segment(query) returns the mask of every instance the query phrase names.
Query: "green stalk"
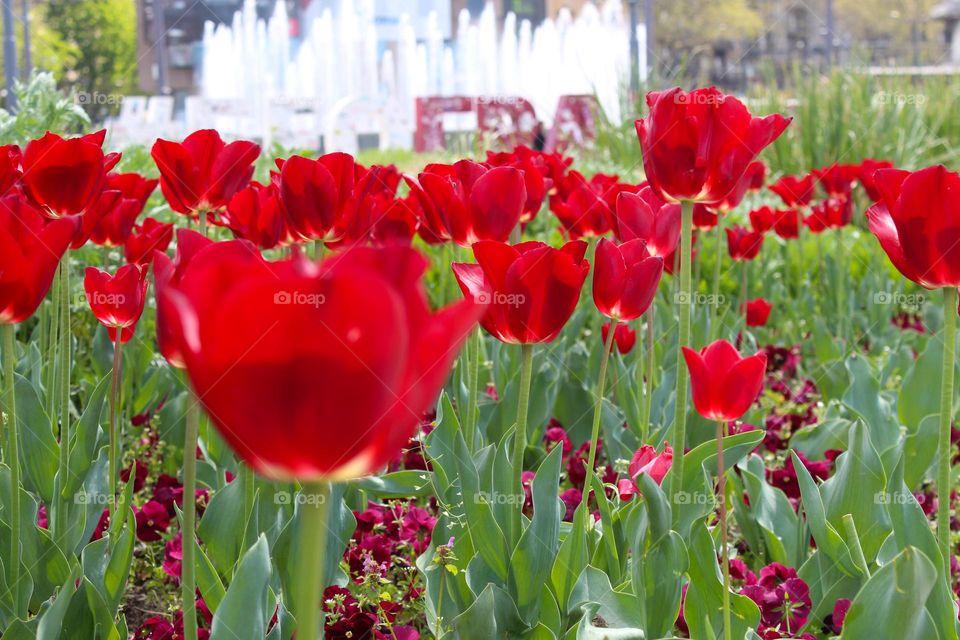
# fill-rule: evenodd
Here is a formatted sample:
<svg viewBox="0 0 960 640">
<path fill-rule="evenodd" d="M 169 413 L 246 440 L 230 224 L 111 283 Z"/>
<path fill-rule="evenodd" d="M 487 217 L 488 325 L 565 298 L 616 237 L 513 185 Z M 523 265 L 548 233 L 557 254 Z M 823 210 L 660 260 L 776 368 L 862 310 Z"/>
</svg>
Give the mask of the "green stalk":
<svg viewBox="0 0 960 640">
<path fill-rule="evenodd" d="M 950 503 L 951 485 L 950 481 L 951 471 L 951 422 L 953 414 L 953 401 L 958 293 L 956 287 L 944 287 L 943 291 L 944 297 L 944 315 L 943 364 L 941 384 L 938 475 L 937 486 L 938 504 L 937 533 L 946 575 L 950 576 Z"/>
<path fill-rule="evenodd" d="M 846 283 L 844 280 L 845 270 L 839 268 L 839 258 L 844 255 L 843 232 L 843 227 L 835 229 L 835 257 L 834 261 L 836 276 L 835 291 L 837 312 L 837 316 L 840 327 L 839 334 L 843 340 L 846 338 L 846 326 L 844 308 L 845 304 L 844 300 Z"/>
<path fill-rule="evenodd" d="M 121 382 L 120 371 L 122 356 L 121 329 L 117 327 L 116 332 L 111 383 L 109 437 L 109 448 L 108 452 L 109 468 L 110 506 L 112 513 L 116 511 L 113 507 L 113 502 L 117 495 L 118 465 L 118 420 L 120 397 L 120 386 Z"/>
<path fill-rule="evenodd" d="M 605 383 L 610 353 L 618 321 L 614 318 L 610 323 L 607 338 L 604 342 L 604 350 L 602 355 L 595 395 L 595 403 L 590 446 L 587 464 L 587 479 L 591 478 L 595 463 L 602 415 L 602 405 L 605 394 Z M 601 488 L 597 487 L 598 495 Z"/>
<path fill-rule="evenodd" d="M 7 429 L 8 445 L 6 460 L 11 472 L 11 484 L 10 525 L 11 530 L 10 551 L 8 558 L 8 565 L 13 594 L 14 614 L 18 617 L 25 617 L 26 612 L 20 609 L 20 538 L 21 520 L 20 487 L 20 472 L 18 426 L 16 414 L 15 389 L 15 366 L 16 362 L 15 341 L 15 324 L 2 324 L 3 340 L 3 360 L 5 395 L 5 406 L 9 428 Z"/>
<path fill-rule="evenodd" d="M 681 348 L 690 344 L 692 302 L 691 297 L 691 276 L 692 224 L 693 202 L 684 200 L 681 204 L 682 216 L 680 258 L 679 329 L 676 369 L 677 387 L 675 405 L 675 413 L 672 437 L 674 449 L 677 453 L 673 460 L 669 491 L 671 497 L 682 490 L 682 484 L 684 460 L 684 450 L 686 439 L 686 420 L 688 387 L 689 379 Z M 678 524 L 679 509 L 673 509 L 674 524 Z"/>
<path fill-rule="evenodd" d="M 852 515 L 848 513 L 842 517 L 842 523 L 850 546 L 854 561 L 863 572 L 868 579 L 872 576 L 860 542 L 855 522 Z"/>
<path fill-rule="evenodd" d="M 741 313 L 745 329 L 746 325 L 747 311 L 746 306 L 748 299 L 749 292 L 748 291 L 748 277 L 749 261 L 743 260 L 741 263 L 741 269 L 742 273 L 740 299 L 741 309 Z"/>
<path fill-rule="evenodd" d="M 200 418 L 198 402 L 191 389 L 187 398 L 185 436 L 183 455 L 183 491 L 182 534 L 182 565 L 181 586 L 184 632 L 185 640 L 198 640 L 195 594 L 196 590 L 195 568 L 196 546 L 195 522 L 196 512 L 196 452 Z"/>
<path fill-rule="evenodd" d="M 72 358 L 71 354 L 70 283 L 69 255 L 65 255 L 59 267 L 61 275 L 60 299 L 58 365 L 58 378 L 60 426 L 60 452 L 59 465 L 60 491 L 63 492 L 63 485 L 69 473 L 69 451 L 71 440 L 71 431 L 69 407 L 70 401 L 70 373 Z M 61 494 L 57 510 L 58 518 L 57 537 L 62 540 L 68 526 L 66 519 L 64 496 Z"/>
<path fill-rule="evenodd" d="M 482 358 L 482 354 L 480 329 L 474 329 L 468 338 L 465 352 L 468 369 L 468 402 L 465 412 L 464 435 L 468 450 L 472 452 L 479 413 L 478 398 L 480 383 L 480 362 Z"/>
<path fill-rule="evenodd" d="M 640 406 L 640 418 L 646 415 L 648 400 L 645 393 L 645 362 L 643 344 L 644 346 L 644 328 L 642 318 L 638 318 L 635 323 L 635 331 L 639 338 L 639 343 L 636 347 L 634 352 L 635 372 L 634 383 L 637 389 Z M 645 442 L 648 430 L 647 425 L 642 422 L 639 426 L 640 432 L 641 444 Z"/>
<path fill-rule="evenodd" d="M 514 438 L 513 465 L 518 487 L 522 485 L 521 476 L 527 436 L 527 419 L 528 415 L 530 391 L 532 380 L 533 358 L 533 344 L 522 344 L 522 358 L 516 432 Z"/>
<path fill-rule="evenodd" d="M 717 450 L 717 464 L 719 511 L 719 520 L 721 543 L 721 559 L 723 578 L 723 590 L 722 599 L 724 627 L 724 640 L 732 640 L 730 594 L 731 584 L 729 562 L 725 484 L 724 451 L 723 439 L 725 430 L 723 421 L 718 421 L 716 430 Z"/>
<path fill-rule="evenodd" d="M 49 329 L 45 349 L 47 366 L 45 383 L 46 397 L 46 411 L 56 423 L 56 414 L 55 410 L 57 394 L 55 390 L 57 382 L 56 351 L 57 351 L 60 307 L 60 285 L 61 278 L 59 268 L 54 278 L 50 294 L 50 301 L 48 317 Z"/>
<path fill-rule="evenodd" d="M 717 216 L 716 233 L 715 262 L 712 287 L 710 332 L 711 337 L 715 338 L 719 336 L 719 326 L 718 328 L 720 307 L 719 294 L 719 288 L 721 276 L 721 266 L 723 251 L 723 243 L 722 222 L 723 218 L 718 212 Z"/>
<path fill-rule="evenodd" d="M 655 352 L 655 304 L 652 304 L 648 311 L 647 324 L 647 374 L 645 394 L 646 400 L 644 407 L 643 423 L 644 435 L 641 444 L 647 444 L 647 438 L 649 437 L 651 413 L 652 413 L 652 396 L 656 371 L 655 362 L 656 353 Z"/>
<path fill-rule="evenodd" d="M 303 499 L 300 504 L 299 540 L 300 550 L 296 572 L 296 599 L 294 611 L 297 623 L 297 637 L 303 640 L 316 640 L 322 637 L 320 609 L 323 587 L 324 563 L 330 490 L 328 483 L 321 481 L 314 481 L 303 484 Z"/>
<path fill-rule="evenodd" d="M 255 472 L 249 467 L 245 465 L 241 467 L 241 475 L 243 482 L 244 510 L 244 528 L 249 527 L 254 513 L 256 489 L 255 484 Z M 257 532 L 257 527 L 255 522 L 253 528 L 253 536 L 255 539 Z"/>
</svg>

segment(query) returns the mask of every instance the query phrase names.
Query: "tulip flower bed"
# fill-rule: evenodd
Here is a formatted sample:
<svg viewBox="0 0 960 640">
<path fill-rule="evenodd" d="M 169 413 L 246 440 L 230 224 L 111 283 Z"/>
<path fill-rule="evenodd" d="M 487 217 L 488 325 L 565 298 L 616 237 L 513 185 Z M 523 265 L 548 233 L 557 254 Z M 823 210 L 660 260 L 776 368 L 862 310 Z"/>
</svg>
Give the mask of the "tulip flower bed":
<svg viewBox="0 0 960 640">
<path fill-rule="evenodd" d="M 362 165 L 345 153 L 265 159 L 256 144 L 201 130 L 182 141 L 157 140 L 148 163 L 103 151 L 104 132 L 68 139 L 55 134 L 0 149 L 0 344 L 3 420 L 0 474 L 0 628 L 4 640 L 440 639 L 957 639 L 960 586 L 956 508 L 957 430 L 953 429 L 960 246 L 960 176 L 938 165 L 908 173 L 881 159 L 857 158 L 786 175 L 761 152 L 796 124 L 781 115 L 752 116 L 742 103 L 713 89 L 652 92 L 636 129 L 645 177 L 596 173 L 572 158 L 521 148 L 403 171 L 392 165 Z"/>
</svg>

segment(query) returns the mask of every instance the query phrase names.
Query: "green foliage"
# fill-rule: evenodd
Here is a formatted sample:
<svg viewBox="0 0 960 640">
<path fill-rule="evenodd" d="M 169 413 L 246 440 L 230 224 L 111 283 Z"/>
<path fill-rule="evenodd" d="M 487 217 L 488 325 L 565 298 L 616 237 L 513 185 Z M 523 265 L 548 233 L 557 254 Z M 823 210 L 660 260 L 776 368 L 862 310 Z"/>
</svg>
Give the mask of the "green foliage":
<svg viewBox="0 0 960 640">
<path fill-rule="evenodd" d="M 24 83 L 17 82 L 14 91 L 18 101 L 17 111 L 13 114 L 0 108 L 0 144 L 9 144 L 14 143 L 23 145 L 29 140 L 41 137 L 48 131 L 53 131 L 62 135 L 73 132 L 78 132 L 90 126 L 90 119 L 81 107 L 71 98 L 63 94 L 58 88 L 52 74 L 48 72 L 39 72 L 32 75 L 28 82 Z"/>
</svg>

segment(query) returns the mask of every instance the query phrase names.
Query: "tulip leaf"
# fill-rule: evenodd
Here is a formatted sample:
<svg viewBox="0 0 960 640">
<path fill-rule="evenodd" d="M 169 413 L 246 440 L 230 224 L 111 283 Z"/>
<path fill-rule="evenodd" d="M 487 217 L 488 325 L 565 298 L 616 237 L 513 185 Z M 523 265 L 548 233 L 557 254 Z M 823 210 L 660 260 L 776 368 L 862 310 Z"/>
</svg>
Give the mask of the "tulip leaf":
<svg viewBox="0 0 960 640">
<path fill-rule="evenodd" d="M 381 475 L 366 476 L 352 481 L 352 485 L 379 499 L 407 499 L 417 497 L 427 497 L 433 495 L 433 486 L 430 479 L 429 472 L 418 470 L 402 470 Z"/>
<path fill-rule="evenodd" d="M 931 392 L 939 389 L 943 371 L 943 344 L 941 340 L 929 339 L 921 354 L 905 368 L 905 374 L 899 390 L 897 408 L 899 419 L 907 428 L 909 432 L 916 432 L 924 418 L 933 415 L 940 416 L 939 394 Z"/>
<path fill-rule="evenodd" d="M 97 447 L 100 430 L 101 420 L 106 404 L 106 397 L 110 387 L 110 376 L 106 375 L 100 380 L 88 398 L 83 413 L 73 429 L 73 441 L 70 449 L 69 476 L 63 484 L 62 496 L 70 496 L 76 493 L 83 484 L 86 477 L 97 458 Z"/>
<path fill-rule="evenodd" d="M 862 356 L 854 354 L 847 358 L 845 365 L 851 377 L 851 383 L 843 397 L 843 403 L 862 418 L 870 433 L 870 438 L 879 452 L 898 444 L 899 430 L 893 415 L 891 404 L 882 394 L 879 383 L 873 375 L 868 361 Z"/>
<path fill-rule="evenodd" d="M 586 611 L 592 608 L 594 614 L 588 618 L 581 619 L 581 627 L 598 616 L 603 620 L 609 629 L 641 629 L 643 624 L 642 612 L 636 605 L 635 599 L 632 594 L 618 591 L 613 588 L 608 575 L 596 567 L 588 565 L 581 575 L 570 599 L 570 610 Z M 597 608 L 589 607 L 593 603 Z"/>
<path fill-rule="evenodd" d="M 35 640 L 59 640 L 66 613 L 73 597 L 77 591 L 77 576 L 70 575 L 60 588 L 52 602 L 45 602 L 38 615 L 39 620 L 36 633 Z"/>
<path fill-rule="evenodd" d="M 809 472 L 799 459 L 796 453 L 792 453 L 793 465 L 797 475 L 803 509 L 812 535 L 817 544 L 817 548 L 825 554 L 849 575 L 859 574 L 860 569 L 855 566 L 846 543 L 831 523 L 827 521 L 824 507 L 820 492 Z"/>
<path fill-rule="evenodd" d="M 268 617 L 266 608 L 267 590 L 271 573 L 271 564 L 267 540 L 262 534 L 256 542 L 244 555 L 220 605 L 214 615 L 210 636 L 211 640 L 233 640 L 240 633 L 252 638 L 262 638 L 266 636 Z"/>
<path fill-rule="evenodd" d="M 864 638 L 925 638 L 936 637 L 924 606 L 937 578 L 937 570 L 929 558 L 915 547 L 908 546 L 897 557 L 874 573 L 854 599 L 844 621 L 841 640 L 852 640 Z"/>
<path fill-rule="evenodd" d="M 550 573 L 550 581 L 557 599 L 560 610 L 570 612 L 569 599 L 580 576 L 588 563 L 589 555 L 588 542 L 585 529 L 586 518 L 592 516 L 587 509 L 586 501 L 582 501 L 575 510 L 572 522 L 568 532 L 562 542 Z"/>
<path fill-rule="evenodd" d="M 59 462 L 59 446 L 53 432 L 50 420 L 42 406 L 37 392 L 29 380 L 15 373 L 16 416 L 19 440 L 19 456 L 22 472 L 22 481 L 25 488 L 38 494 L 47 505 L 54 501 L 54 482 Z"/>
<path fill-rule="evenodd" d="M 746 490 L 750 498 L 749 511 L 760 528 L 771 560 L 789 566 L 799 566 L 805 557 L 807 548 L 806 541 L 800 539 L 798 518 L 792 506 L 783 491 L 769 485 L 765 479 L 765 469 L 762 459 L 753 454 L 748 460 L 746 467 L 740 467 Z"/>
</svg>

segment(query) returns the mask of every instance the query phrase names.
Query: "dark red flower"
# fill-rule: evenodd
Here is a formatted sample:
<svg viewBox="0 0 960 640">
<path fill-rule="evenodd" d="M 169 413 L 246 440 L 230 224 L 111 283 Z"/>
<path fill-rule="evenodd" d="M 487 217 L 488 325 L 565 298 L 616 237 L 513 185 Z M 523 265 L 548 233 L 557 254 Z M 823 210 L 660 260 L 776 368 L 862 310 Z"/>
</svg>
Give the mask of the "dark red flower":
<svg viewBox="0 0 960 640">
<path fill-rule="evenodd" d="M 830 630 L 837 635 L 841 634 L 844 621 L 851 605 L 851 600 L 845 598 L 841 598 L 836 601 L 832 612 L 830 616 Z"/>
<path fill-rule="evenodd" d="M 593 282 L 593 297 L 599 311 L 605 316 L 624 321 L 628 321 L 638 318 L 648 309 L 656 294 L 663 270 L 663 258 L 651 257 L 643 240 L 635 240 L 619 245 L 603 237 L 599 242 L 596 248 Z"/>
<path fill-rule="evenodd" d="M 707 420 L 730 422 L 743 416 L 756 399 L 763 387 L 766 364 L 766 356 L 762 351 L 748 357 L 742 357 L 733 345 L 724 340 L 717 340 L 698 352 L 683 346 L 683 354 L 690 372 L 694 404 L 698 412 Z"/>
<path fill-rule="evenodd" d="M 32 316 L 46 295 L 51 285 L 58 266 L 77 229 L 76 218 L 69 218 L 50 221 L 19 193 L 14 192 L 0 199 L 0 324 L 17 324 Z"/>
<path fill-rule="evenodd" d="M 832 198 L 845 200 L 850 198 L 853 185 L 858 179 L 860 171 L 860 165 L 834 163 L 827 167 L 812 170 L 812 174 L 823 189 L 828 198 Z"/>
<path fill-rule="evenodd" d="M 152 259 L 155 251 L 162 252 L 166 251 L 173 237 L 173 224 L 160 222 L 153 218 L 148 217 L 140 224 L 135 226 L 133 231 L 127 239 L 124 248 L 125 259 L 132 264 L 137 264 L 146 268 Z"/>
<path fill-rule="evenodd" d="M 644 186 L 636 193 L 622 192 L 617 196 L 615 213 L 611 221 L 614 234 L 620 242 L 626 242 L 637 239 L 645 241 L 650 255 L 663 257 L 675 251 L 679 241 L 681 229 L 681 210 L 679 205 L 667 203 L 659 198 L 649 186 Z"/>
<path fill-rule="evenodd" d="M 719 219 L 717 213 L 702 203 L 696 203 L 693 208 L 692 223 L 694 228 L 703 231 L 708 231 L 714 228 L 718 223 Z"/>
<path fill-rule="evenodd" d="M 560 222 L 565 235 L 572 240 L 583 238 L 602 236 L 608 232 L 613 214 L 610 202 L 611 195 L 619 196 L 620 190 L 615 191 L 618 177 L 604 174 L 595 174 L 588 182 L 582 174 L 574 170 L 569 172 L 564 180 L 563 189 L 550 197 L 549 206 Z"/>
<path fill-rule="evenodd" d="M 138 265 L 128 264 L 119 268 L 116 274 L 112 276 L 108 273 L 94 267 L 87 267 L 84 280 L 84 287 L 87 299 L 95 318 L 110 331 L 111 340 L 115 340 L 115 331 L 121 329 L 121 341 L 126 343 L 133 335 L 136 324 L 143 312 L 147 288 L 146 271 Z"/>
<path fill-rule="evenodd" d="M 646 97 L 650 115 L 635 122 L 643 157 L 644 169 L 650 184 L 662 199 L 671 201 L 690 200 L 707 204 L 719 204 L 734 189 L 761 150 L 775 140 L 791 121 L 778 114 L 756 119 L 739 100 L 711 87 L 687 93 L 678 88 L 660 92 L 649 92 Z"/>
<path fill-rule="evenodd" d="M 877 171 L 881 169 L 893 168 L 893 163 L 885 160 L 878 160 L 867 158 L 859 164 L 858 181 L 863 187 L 871 201 L 875 202 L 881 199 L 881 193 L 876 184 L 875 177 Z"/>
<path fill-rule="evenodd" d="M 828 228 L 840 228 L 849 224 L 852 216 L 852 200 L 846 199 L 829 198 L 818 203 L 810 208 L 810 214 L 803 220 L 812 233 L 819 233 Z"/>
<path fill-rule="evenodd" d="M 614 336 L 614 344 L 611 345 L 611 350 L 616 347 L 621 355 L 625 355 L 632 350 L 636 342 L 636 331 L 630 327 L 628 323 L 618 323 Z M 601 335 L 603 343 L 606 344 L 611 323 L 607 322 L 601 326 Z"/>
<path fill-rule="evenodd" d="M 204 129 L 192 133 L 179 143 L 158 138 L 152 148 L 151 154 L 160 172 L 160 188 L 173 211 L 196 218 L 198 214 L 223 209 L 234 194 L 249 183 L 254 171 L 253 164 L 259 155 L 260 147 L 252 142 L 240 140 L 226 144 L 216 130 Z"/>
<path fill-rule="evenodd" d="M 105 156 L 101 148 L 105 131 L 95 134 L 67 139 L 49 132 L 39 139 L 30 141 L 23 152 L 21 182 L 27 195 L 49 216 L 54 218 L 81 214 L 96 203 L 104 186 L 106 174 L 119 159 L 118 153 Z"/>
<path fill-rule="evenodd" d="M 750 164 L 745 172 L 745 176 L 748 180 L 748 191 L 758 192 L 763 188 L 765 181 L 767 168 L 763 161 L 758 160 Z"/>
<path fill-rule="evenodd" d="M 752 229 L 757 232 L 761 233 L 765 233 L 773 228 L 777 214 L 771 207 L 765 205 L 753 210 L 749 213 L 749 217 Z"/>
<path fill-rule="evenodd" d="M 177 640 L 176 630 L 173 624 L 168 620 L 160 616 L 155 616 L 145 620 L 137 630 L 133 636 L 133 640 Z"/>
<path fill-rule="evenodd" d="M 791 239 L 795 239 L 799 237 L 799 229 L 800 215 L 798 209 L 788 209 L 777 211 L 774 226 L 774 231 L 780 237 L 786 240 Z"/>
<path fill-rule="evenodd" d="M 490 334 L 503 342 L 521 344 L 553 341 L 572 314 L 578 302 L 583 283 L 589 271 L 589 263 L 583 259 L 587 246 L 584 241 L 571 241 L 558 250 L 540 242 L 525 242 L 514 246 L 492 241 L 480 241 L 473 246 L 477 264 L 453 263 L 452 268 L 462 291 L 467 298 L 477 301 L 486 308 L 480 323 Z"/>
<path fill-rule="evenodd" d="M 132 471 L 135 470 L 133 492 L 136 493 L 142 489 L 148 473 L 148 469 L 146 465 L 138 460 L 135 460 L 132 464 L 121 470 L 120 477 L 124 484 L 128 482 Z"/>
<path fill-rule="evenodd" d="M 277 187 L 272 183 L 265 185 L 254 182 L 236 193 L 230 200 L 225 211 L 216 223 L 230 229 L 236 238 L 246 239 L 263 249 L 271 249 L 290 241 L 291 237 Z"/>
<path fill-rule="evenodd" d="M 881 169 L 875 173 L 876 185 L 882 197 L 867 212 L 870 231 L 876 236 L 891 262 L 905 277 L 929 289 L 960 286 L 960 175 L 946 170 L 945 166 L 937 165 L 913 173 L 895 169 Z"/>
<path fill-rule="evenodd" d="M 173 325 L 190 380 L 215 426 L 244 461 L 261 474 L 273 478 L 349 478 L 371 473 L 391 460 L 415 432 L 426 409 L 434 402 L 467 335 L 484 309 L 468 299 L 432 314 L 420 280 L 427 263 L 415 250 L 398 246 L 380 249 L 355 247 L 315 264 L 300 255 L 268 263 L 244 241 L 235 240 L 208 246 L 195 254 L 179 283 L 165 282 L 163 295 L 177 312 Z"/>
<path fill-rule="evenodd" d="M 165 573 L 170 576 L 177 579 L 181 577 L 183 553 L 182 548 L 182 533 L 178 532 L 174 537 L 165 542 L 164 557 L 162 564 L 162 568 Z"/>
<path fill-rule="evenodd" d="M 151 500 L 144 504 L 142 508 L 134 508 L 136 521 L 137 533 L 137 538 L 143 542 L 152 542 L 160 540 L 169 527 L 171 520 L 167 511 L 161 503 Z"/>
<path fill-rule="evenodd" d="M 172 260 L 160 250 L 153 252 L 154 278 L 156 290 L 157 307 L 156 330 L 159 349 L 164 358 L 173 366 L 179 368 L 185 367 L 178 339 L 176 313 L 167 295 L 167 288 L 178 286 L 192 258 L 203 249 L 213 244 L 213 241 L 199 233 L 188 229 L 177 229 L 176 258 Z M 252 246 L 248 245 L 252 251 Z"/>
<path fill-rule="evenodd" d="M 808 174 L 801 177 L 789 176 L 783 176 L 768 188 L 781 198 L 785 206 L 792 208 L 808 205 L 812 199 L 815 185 L 813 174 Z"/>
<path fill-rule="evenodd" d="M 564 491 L 560 494 L 560 498 L 565 507 L 565 512 L 563 516 L 563 521 L 568 522 L 572 522 L 576 510 L 582 501 L 583 498 L 582 491 L 576 488 L 571 488 Z"/>
<path fill-rule="evenodd" d="M 423 217 L 421 223 L 436 237 L 442 240 L 450 240 L 462 246 L 470 246 L 479 241 L 486 240 L 505 242 L 519 222 L 527 200 L 526 189 L 522 172 L 510 166 L 491 167 L 469 160 L 462 160 L 452 165 L 429 164 L 416 180 L 405 178 L 414 196 L 418 198 Z"/>
<path fill-rule="evenodd" d="M 757 327 L 766 325 L 772 308 L 772 304 L 763 298 L 758 298 L 753 300 L 749 300 L 745 303 L 746 323 L 748 327 Z M 744 311 L 743 306 L 740 311 Z"/>
<path fill-rule="evenodd" d="M 752 231 L 744 227 L 737 225 L 725 229 L 727 237 L 728 250 L 731 258 L 735 261 L 746 261 L 755 259 L 759 253 L 762 246 L 764 237 L 762 233 L 758 231 Z"/>
<path fill-rule="evenodd" d="M 572 450 L 572 443 L 566 431 L 555 419 L 551 419 L 544 436 L 545 442 L 545 447 L 548 452 L 555 446 L 560 445 L 562 448 L 561 454 L 566 458 Z"/>
</svg>

